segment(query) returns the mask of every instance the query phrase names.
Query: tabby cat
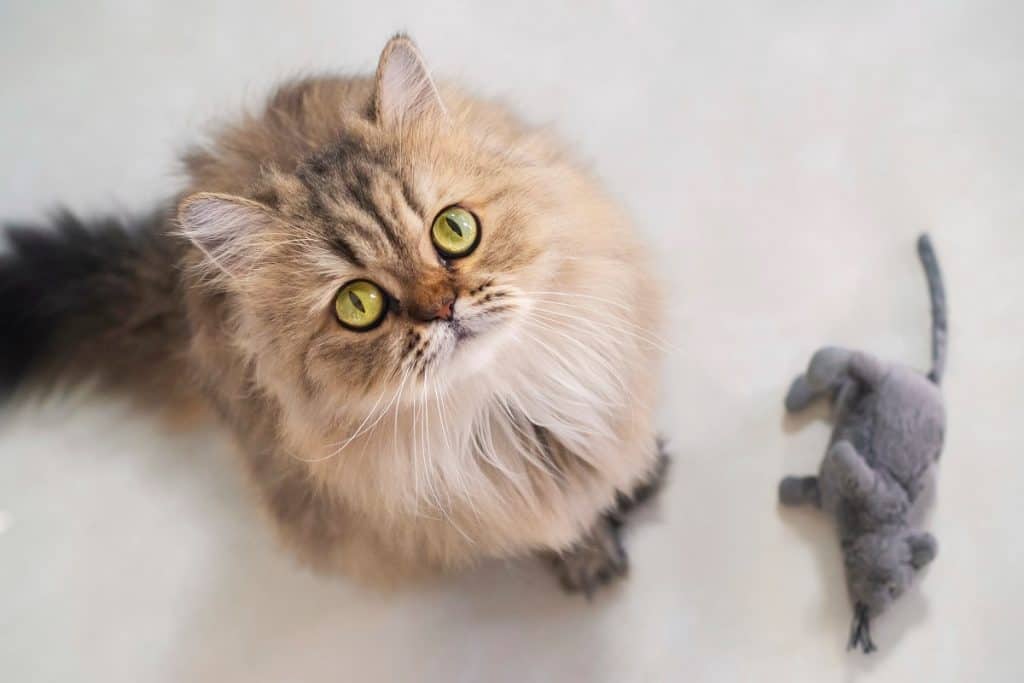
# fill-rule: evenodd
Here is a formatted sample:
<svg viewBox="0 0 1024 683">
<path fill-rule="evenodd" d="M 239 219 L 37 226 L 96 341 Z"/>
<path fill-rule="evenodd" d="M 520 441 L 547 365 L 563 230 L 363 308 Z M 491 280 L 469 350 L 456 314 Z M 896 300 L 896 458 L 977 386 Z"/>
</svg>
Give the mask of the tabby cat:
<svg viewBox="0 0 1024 683">
<path fill-rule="evenodd" d="M 0 385 L 4 390 L 86 379 L 167 404 L 201 394 L 238 436 L 245 468 L 284 541 L 312 567 L 387 582 L 493 559 L 538 554 L 550 558 L 566 588 L 587 592 L 625 573 L 627 562 L 618 535 L 625 512 L 654 488 L 666 467 L 652 424 L 660 348 L 661 292 L 630 219 L 547 132 L 526 126 L 503 108 L 432 80 L 417 47 L 398 35 L 385 46 L 374 77 L 316 77 L 285 84 L 258 115 L 243 117 L 185 155 L 188 184 L 169 207 L 129 226 L 114 220 L 83 223 L 67 213 L 57 217 L 55 229 L 9 226 L 10 249 L 0 257 Z"/>
</svg>

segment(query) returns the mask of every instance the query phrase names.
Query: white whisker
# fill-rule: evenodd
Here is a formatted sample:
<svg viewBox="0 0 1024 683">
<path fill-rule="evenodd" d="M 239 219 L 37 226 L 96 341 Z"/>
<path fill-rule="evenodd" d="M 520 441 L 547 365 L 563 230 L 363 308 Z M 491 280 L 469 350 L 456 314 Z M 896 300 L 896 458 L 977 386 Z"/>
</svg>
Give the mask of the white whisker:
<svg viewBox="0 0 1024 683">
<path fill-rule="evenodd" d="M 609 333 L 626 335 L 664 352 L 675 351 L 680 353 L 681 350 L 648 330 L 615 316 L 615 324 L 600 321 L 591 317 L 584 317 L 579 309 L 570 305 L 560 304 L 576 311 L 578 314 L 569 313 L 563 310 L 548 307 L 560 303 L 541 299 L 544 303 L 543 305 L 534 303 L 533 308 L 544 312 L 550 315 L 554 315 L 592 327 L 596 326 Z"/>
</svg>

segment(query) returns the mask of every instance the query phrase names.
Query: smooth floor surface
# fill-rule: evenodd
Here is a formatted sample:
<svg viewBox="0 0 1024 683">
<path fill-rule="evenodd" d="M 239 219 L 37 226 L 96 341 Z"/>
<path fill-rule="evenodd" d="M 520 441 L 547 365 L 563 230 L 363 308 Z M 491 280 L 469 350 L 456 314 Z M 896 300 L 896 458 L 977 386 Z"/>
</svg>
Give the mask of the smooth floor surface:
<svg viewBox="0 0 1024 683">
<path fill-rule="evenodd" d="M 1024 267 L 1024 12 L 1013 2 L 550 3 L 378 2 L 6 2 L 0 3 L 0 216 L 37 219 L 59 201 L 85 213 L 142 210 L 178 190 L 175 156 L 211 118 L 233 115 L 282 77 L 325 68 L 369 70 L 390 32 L 411 31 L 438 74 L 454 77 L 565 133 L 631 211 L 651 244 L 670 290 L 669 336 L 678 349 L 666 361 L 660 424 L 677 458 L 669 489 L 629 535 L 632 577 L 591 602 L 562 595 L 549 575 L 532 563 L 497 565 L 387 597 L 301 571 L 277 546 L 258 514 L 222 433 L 169 427 L 121 402 L 99 401 L 81 393 L 44 406 L 20 405 L 0 413 L 0 679 L 7 681 L 894 681 L 1024 681 L 1021 635 L 1024 564 Z M 780 476 L 815 470 L 829 433 L 820 413 L 808 420 L 784 420 L 782 394 L 816 347 L 828 342 L 860 347 L 922 367 L 928 356 L 928 304 L 913 239 L 931 230 L 947 277 L 952 317 L 948 441 L 930 526 L 941 553 L 914 590 L 874 627 L 880 651 L 870 657 L 845 651 L 849 620 L 837 543 L 828 522 L 812 512 L 779 510 L 774 498 Z"/>
</svg>

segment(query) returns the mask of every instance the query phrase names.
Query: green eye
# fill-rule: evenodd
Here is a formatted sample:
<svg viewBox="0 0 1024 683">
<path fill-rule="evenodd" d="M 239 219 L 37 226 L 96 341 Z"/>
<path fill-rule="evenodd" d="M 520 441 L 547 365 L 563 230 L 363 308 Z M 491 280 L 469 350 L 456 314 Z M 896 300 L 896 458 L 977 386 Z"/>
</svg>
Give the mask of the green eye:
<svg viewBox="0 0 1024 683">
<path fill-rule="evenodd" d="M 379 324 L 383 319 L 386 312 L 386 302 L 384 293 L 378 286 L 368 280 L 355 280 L 346 284 L 338 291 L 335 301 L 335 309 L 336 317 L 342 325 L 351 330 L 360 331 L 368 330 Z"/>
<path fill-rule="evenodd" d="M 433 242 L 437 250 L 444 256 L 450 258 L 458 258 L 466 256 L 475 249 L 479 241 L 480 233 L 477 221 L 473 214 L 466 210 L 459 207 L 450 207 L 441 212 L 435 219 L 431 233 Z"/>
</svg>

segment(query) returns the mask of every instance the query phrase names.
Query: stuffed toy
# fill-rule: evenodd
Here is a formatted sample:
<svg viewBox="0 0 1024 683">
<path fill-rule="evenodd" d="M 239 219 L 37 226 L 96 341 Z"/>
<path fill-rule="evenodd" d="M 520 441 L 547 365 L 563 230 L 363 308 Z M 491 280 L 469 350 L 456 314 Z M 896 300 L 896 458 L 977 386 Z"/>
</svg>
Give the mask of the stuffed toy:
<svg viewBox="0 0 1024 683">
<path fill-rule="evenodd" d="M 784 403 L 788 412 L 802 411 L 821 396 L 831 399 L 834 428 L 827 453 L 816 477 L 786 477 L 779 485 L 780 503 L 789 506 L 813 504 L 832 516 L 836 523 L 844 559 L 847 588 L 855 612 L 848 646 L 849 650 L 860 646 L 866 654 L 875 650 L 869 631 L 870 622 L 908 589 L 916 573 L 935 558 L 938 546 L 932 534 L 911 527 L 907 517 L 928 482 L 942 450 L 945 427 L 945 412 L 939 386 L 943 375 L 947 344 L 947 311 L 943 283 L 931 241 L 926 234 L 918 240 L 918 251 L 928 283 L 932 317 L 932 367 L 927 376 L 897 364 L 886 363 L 866 353 L 832 347 L 823 348 L 814 355 L 807 371 L 793 382 Z"/>
</svg>

